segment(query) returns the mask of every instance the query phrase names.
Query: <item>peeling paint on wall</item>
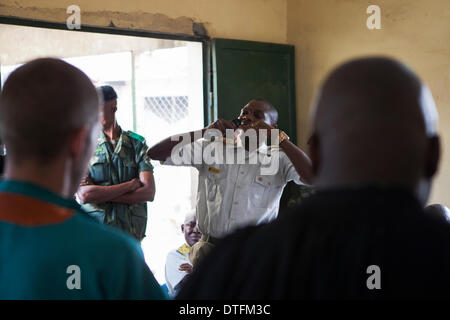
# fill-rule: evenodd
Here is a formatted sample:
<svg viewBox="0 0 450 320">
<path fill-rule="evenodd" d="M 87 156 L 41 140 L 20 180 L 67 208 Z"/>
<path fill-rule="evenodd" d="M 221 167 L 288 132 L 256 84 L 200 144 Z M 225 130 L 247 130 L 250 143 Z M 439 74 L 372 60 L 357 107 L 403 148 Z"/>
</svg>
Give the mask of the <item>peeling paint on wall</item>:
<svg viewBox="0 0 450 320">
<path fill-rule="evenodd" d="M 120 1 L 102 0 L 61 0 L 57 1 L 49 0 L 0 0 L 0 15 L 19 18 L 32 19 L 53 22 L 65 23 L 69 15 L 65 12 L 68 6 L 75 4 L 81 8 L 81 24 L 85 26 L 95 26 L 147 31 L 158 33 L 165 33 L 192 36 L 207 36 L 211 38 L 224 38 L 279 43 L 287 43 L 287 22 L 286 18 L 287 0 L 207 0 L 153 0 L 149 1 L 137 0 Z"/>
<path fill-rule="evenodd" d="M 186 17 L 171 18 L 163 14 L 142 12 L 137 11 L 128 13 L 108 11 L 86 12 L 81 9 L 81 24 L 83 25 L 118 28 L 125 29 L 144 30 L 154 32 L 177 34 L 196 36 L 207 36 L 208 34 L 204 23 L 196 22 L 192 18 Z M 50 9 L 46 8 L 28 7 L 25 8 L 9 6 L 0 4 L 0 15 L 55 22 L 66 23 L 68 16 L 65 9 L 61 8 L 56 8 Z"/>
</svg>

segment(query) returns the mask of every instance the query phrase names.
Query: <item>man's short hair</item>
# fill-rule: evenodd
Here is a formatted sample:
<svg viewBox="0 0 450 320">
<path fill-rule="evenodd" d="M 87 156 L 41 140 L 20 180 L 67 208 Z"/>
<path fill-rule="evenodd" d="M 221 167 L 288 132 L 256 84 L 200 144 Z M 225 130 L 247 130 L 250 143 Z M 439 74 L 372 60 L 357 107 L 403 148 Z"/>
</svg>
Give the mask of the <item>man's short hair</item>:
<svg viewBox="0 0 450 320">
<path fill-rule="evenodd" d="M 34 60 L 16 69 L 7 79 L 0 95 L 0 133 L 8 151 L 8 157 L 12 157 L 16 162 L 31 158 L 41 162 L 47 161 L 60 152 L 68 137 L 73 131 L 86 125 L 93 125 L 98 119 L 98 100 L 95 88 L 87 76 L 77 68 L 59 59 L 44 58 Z"/>
<path fill-rule="evenodd" d="M 277 124 L 278 120 L 278 111 L 273 105 L 273 104 L 266 100 L 262 98 L 259 97 L 254 99 L 251 101 L 255 101 L 263 103 L 269 107 L 269 110 L 272 121 L 273 124 Z"/>
<path fill-rule="evenodd" d="M 274 109 L 276 110 L 274 106 L 268 101 L 260 97 L 256 98 L 252 100 L 255 101 L 262 102 L 270 107 L 270 109 Z"/>
<path fill-rule="evenodd" d="M 113 87 L 108 85 L 104 85 L 97 88 L 97 91 L 102 100 L 101 103 L 106 103 L 113 100 L 117 99 L 117 94 Z"/>
</svg>

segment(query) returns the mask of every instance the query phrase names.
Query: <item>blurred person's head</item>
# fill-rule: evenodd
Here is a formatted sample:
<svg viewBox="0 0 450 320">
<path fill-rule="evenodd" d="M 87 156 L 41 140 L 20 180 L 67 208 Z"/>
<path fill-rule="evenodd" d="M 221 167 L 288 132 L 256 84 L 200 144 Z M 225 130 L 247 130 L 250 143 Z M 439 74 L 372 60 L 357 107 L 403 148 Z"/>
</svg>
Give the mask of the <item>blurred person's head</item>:
<svg viewBox="0 0 450 320">
<path fill-rule="evenodd" d="M 432 179 L 437 170 L 440 150 L 439 141 L 437 134 L 437 112 L 430 91 L 410 69 L 395 60 L 381 57 L 354 59 L 339 66 L 326 78 L 316 99 L 313 123 L 313 134 L 309 142 L 315 177 L 315 183 L 319 188 L 371 184 L 407 187 L 414 192 L 424 206 L 428 198 Z"/>
<path fill-rule="evenodd" d="M 446 221 L 450 222 L 450 212 L 448 208 L 444 205 L 440 204 L 432 204 L 425 207 L 425 212 L 441 219 L 445 219 Z"/>
<path fill-rule="evenodd" d="M 184 234 L 185 239 L 186 243 L 190 246 L 192 246 L 200 240 L 201 236 L 201 234 L 198 228 L 198 227 L 195 214 L 191 214 L 186 216 L 184 223 L 181 225 L 181 229 Z"/>
<path fill-rule="evenodd" d="M 116 119 L 115 114 L 117 110 L 117 94 L 113 87 L 106 85 L 97 88 L 100 98 L 101 102 L 100 103 L 100 122 L 104 129 L 110 128 L 116 123 Z"/>
<path fill-rule="evenodd" d="M 50 58 L 44 58 L 31 61 L 16 69 L 7 79 L 0 96 L 0 133 L 8 151 L 8 156 L 5 175 L 7 179 L 16 179 L 26 174 L 30 175 L 25 180 L 32 180 L 34 175 L 38 175 L 44 172 L 54 172 L 47 178 L 60 180 L 61 188 L 66 196 L 74 193 L 82 176 L 85 172 L 94 147 L 98 132 L 98 117 L 99 113 L 97 93 L 89 78 L 80 70 L 62 60 Z"/>
</svg>

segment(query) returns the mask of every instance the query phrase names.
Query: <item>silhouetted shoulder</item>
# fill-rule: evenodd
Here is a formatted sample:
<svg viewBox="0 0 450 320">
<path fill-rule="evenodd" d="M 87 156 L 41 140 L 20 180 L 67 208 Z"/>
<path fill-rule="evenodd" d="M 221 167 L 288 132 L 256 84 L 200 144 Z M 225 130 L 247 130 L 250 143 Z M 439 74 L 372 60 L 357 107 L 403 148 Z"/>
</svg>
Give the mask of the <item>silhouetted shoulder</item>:
<svg viewBox="0 0 450 320">
<path fill-rule="evenodd" d="M 293 210 L 285 213 L 283 217 L 269 224 L 247 227 L 237 231 L 223 239 L 209 255 L 199 265 L 176 298 L 179 299 L 262 299 L 271 297 L 268 293 L 273 285 L 271 278 L 279 272 L 286 255 L 286 251 L 290 250 L 294 242 L 290 241 L 292 237 L 292 230 L 298 218 Z"/>
<path fill-rule="evenodd" d="M 450 276 L 447 271 L 450 266 L 450 226 L 441 220 L 426 215 L 412 195 L 402 190 L 387 190 L 375 188 L 362 188 L 358 190 L 336 190 L 328 192 L 319 192 L 306 199 L 298 206 L 286 212 L 280 212 L 278 219 L 269 224 L 242 229 L 223 240 L 207 258 L 200 264 L 190 280 L 181 291 L 178 298 L 185 299 L 364 299 L 440 296 L 450 297 Z M 367 286 L 369 266 L 378 266 L 382 274 L 382 290 L 369 290 Z"/>
</svg>

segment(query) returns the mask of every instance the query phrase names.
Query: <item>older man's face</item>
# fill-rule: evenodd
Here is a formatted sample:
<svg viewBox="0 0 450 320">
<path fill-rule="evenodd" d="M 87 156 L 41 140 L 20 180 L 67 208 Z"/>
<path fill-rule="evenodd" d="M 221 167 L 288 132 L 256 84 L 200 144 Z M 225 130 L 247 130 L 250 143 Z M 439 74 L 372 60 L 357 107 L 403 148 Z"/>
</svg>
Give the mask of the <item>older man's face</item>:
<svg viewBox="0 0 450 320">
<path fill-rule="evenodd" d="M 201 236 L 201 234 L 198 228 L 196 218 L 195 216 L 190 216 L 192 217 L 187 218 L 183 225 L 182 226 L 182 230 L 184 233 L 185 239 L 187 243 L 191 246 L 192 246 L 200 240 Z"/>
</svg>

